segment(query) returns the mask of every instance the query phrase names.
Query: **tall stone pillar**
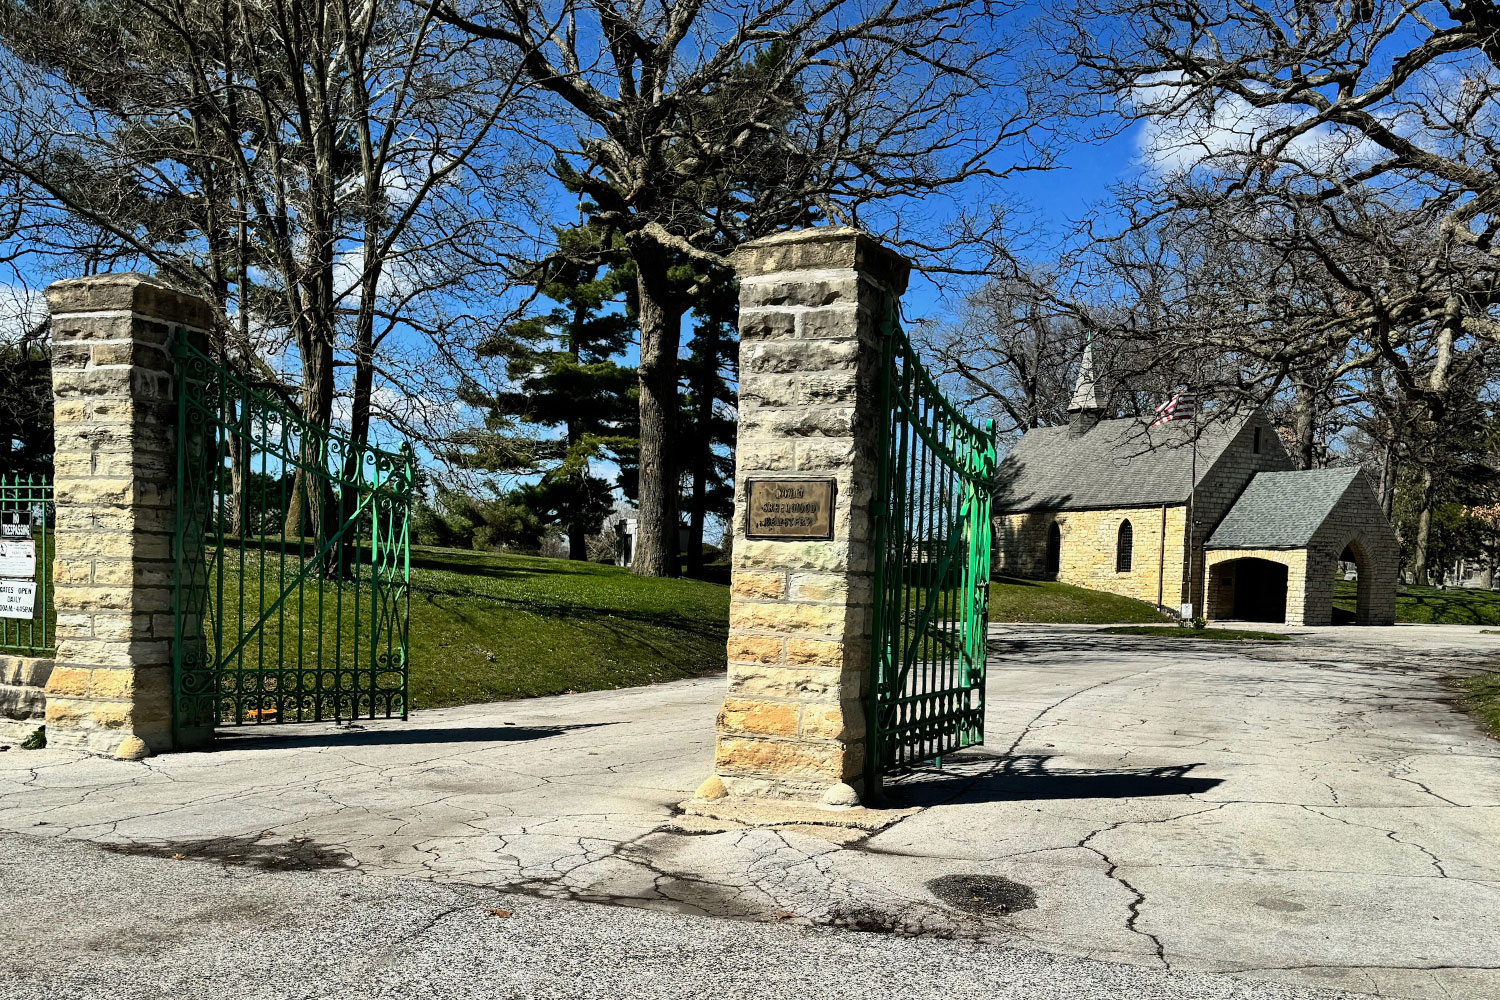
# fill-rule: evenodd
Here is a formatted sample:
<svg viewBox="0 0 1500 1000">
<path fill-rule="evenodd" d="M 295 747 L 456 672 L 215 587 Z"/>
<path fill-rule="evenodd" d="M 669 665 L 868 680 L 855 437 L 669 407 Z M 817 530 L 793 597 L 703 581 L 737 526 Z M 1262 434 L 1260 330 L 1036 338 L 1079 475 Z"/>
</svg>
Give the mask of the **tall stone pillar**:
<svg viewBox="0 0 1500 1000">
<path fill-rule="evenodd" d="M 740 278 L 740 376 L 727 695 L 717 721 L 715 774 L 699 790 L 699 800 L 748 797 L 856 805 L 865 767 L 865 709 L 869 666 L 874 562 L 870 508 L 877 472 L 882 324 L 906 285 L 910 263 L 863 233 L 846 227 L 794 231 L 745 244 L 732 258 Z"/>
<path fill-rule="evenodd" d="M 172 748 L 171 695 L 173 534 L 177 423 L 171 345 L 179 327 L 201 336 L 212 322 L 209 304 L 138 274 L 111 274 L 54 283 L 46 292 L 52 323 L 55 453 L 57 638 L 55 664 L 46 686 L 47 745 L 134 758 Z"/>
</svg>

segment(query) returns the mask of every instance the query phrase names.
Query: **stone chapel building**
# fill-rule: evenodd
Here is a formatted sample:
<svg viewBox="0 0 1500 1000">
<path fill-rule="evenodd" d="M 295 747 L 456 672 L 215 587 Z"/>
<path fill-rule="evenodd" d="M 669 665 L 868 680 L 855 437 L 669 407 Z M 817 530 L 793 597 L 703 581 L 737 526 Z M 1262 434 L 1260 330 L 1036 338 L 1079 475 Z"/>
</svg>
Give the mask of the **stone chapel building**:
<svg viewBox="0 0 1500 1000">
<path fill-rule="evenodd" d="M 1316 625 L 1333 623 L 1333 585 L 1341 563 L 1353 563 L 1358 573 L 1356 621 L 1363 624 L 1392 624 L 1399 557 L 1397 542 L 1367 476 L 1357 467 L 1296 470 L 1272 425 L 1259 410 L 1237 417 L 1174 421 L 1152 428 L 1150 418 L 1101 419 L 1090 355 L 1086 350 L 1066 425 L 1029 430 L 999 465 L 996 501 L 996 571 L 1004 575 L 1050 579 L 1140 599 L 1173 611 L 1186 610 L 1209 618 Z"/>
</svg>

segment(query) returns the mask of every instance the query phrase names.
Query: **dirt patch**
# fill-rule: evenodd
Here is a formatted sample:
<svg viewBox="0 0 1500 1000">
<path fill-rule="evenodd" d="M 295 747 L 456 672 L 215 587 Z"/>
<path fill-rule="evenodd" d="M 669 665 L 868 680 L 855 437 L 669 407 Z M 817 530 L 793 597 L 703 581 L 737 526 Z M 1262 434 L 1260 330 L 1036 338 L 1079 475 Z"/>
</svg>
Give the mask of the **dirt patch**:
<svg viewBox="0 0 1500 1000">
<path fill-rule="evenodd" d="M 953 908 L 983 916 L 1004 916 L 1015 912 L 1037 908 L 1036 893 L 1029 886 L 997 876 L 970 874 L 957 874 L 938 877 L 927 882 L 927 889 L 941 901 Z"/>
</svg>

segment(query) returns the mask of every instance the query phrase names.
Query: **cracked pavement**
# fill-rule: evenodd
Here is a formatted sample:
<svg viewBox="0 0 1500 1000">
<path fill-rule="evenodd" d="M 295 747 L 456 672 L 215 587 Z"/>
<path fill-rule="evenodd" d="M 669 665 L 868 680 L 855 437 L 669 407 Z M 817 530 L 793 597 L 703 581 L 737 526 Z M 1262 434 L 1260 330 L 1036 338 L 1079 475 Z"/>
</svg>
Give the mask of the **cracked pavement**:
<svg viewBox="0 0 1500 1000">
<path fill-rule="evenodd" d="M 873 835 L 815 825 L 745 830 L 676 813 L 708 771 L 722 678 L 428 712 L 363 728 L 283 727 L 223 738 L 215 750 L 125 763 L 50 750 L 0 753 L 0 826 L 15 850 L 95 842 L 120 866 L 199 861 L 244 878 L 346 879 L 410 894 L 413 878 L 461 892 L 501 892 L 816 928 L 843 928 L 1058 953 L 1152 968 L 1165 975 L 1210 974 L 1395 997 L 1500 999 L 1500 746 L 1450 705 L 1441 678 L 1500 658 L 1500 636 L 1461 626 L 1301 630 L 1285 645 L 1226 644 L 1107 636 L 1082 626 L 993 628 L 985 745 L 890 783 L 891 804 L 925 808 Z M 953 874 L 996 876 L 1032 889 L 1036 905 L 1002 913 L 965 911 L 939 900 L 928 883 Z M 17 865 L 8 865 L 6 896 L 25 891 Z"/>
</svg>

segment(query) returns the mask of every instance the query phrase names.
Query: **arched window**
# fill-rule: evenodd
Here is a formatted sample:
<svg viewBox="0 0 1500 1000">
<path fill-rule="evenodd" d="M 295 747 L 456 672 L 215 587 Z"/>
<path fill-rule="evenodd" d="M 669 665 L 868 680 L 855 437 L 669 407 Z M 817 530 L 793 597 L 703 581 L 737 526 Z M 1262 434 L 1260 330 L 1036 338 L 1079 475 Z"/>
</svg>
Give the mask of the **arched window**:
<svg viewBox="0 0 1500 1000">
<path fill-rule="evenodd" d="M 1045 570 L 1046 575 L 1056 577 L 1060 569 L 1060 558 L 1061 534 L 1059 526 L 1054 522 L 1049 527 L 1047 538 Z"/>
<path fill-rule="evenodd" d="M 1131 572 L 1133 547 L 1133 528 L 1129 520 L 1125 520 L 1120 525 L 1117 538 L 1116 567 L 1116 573 L 1126 573 Z"/>
</svg>

